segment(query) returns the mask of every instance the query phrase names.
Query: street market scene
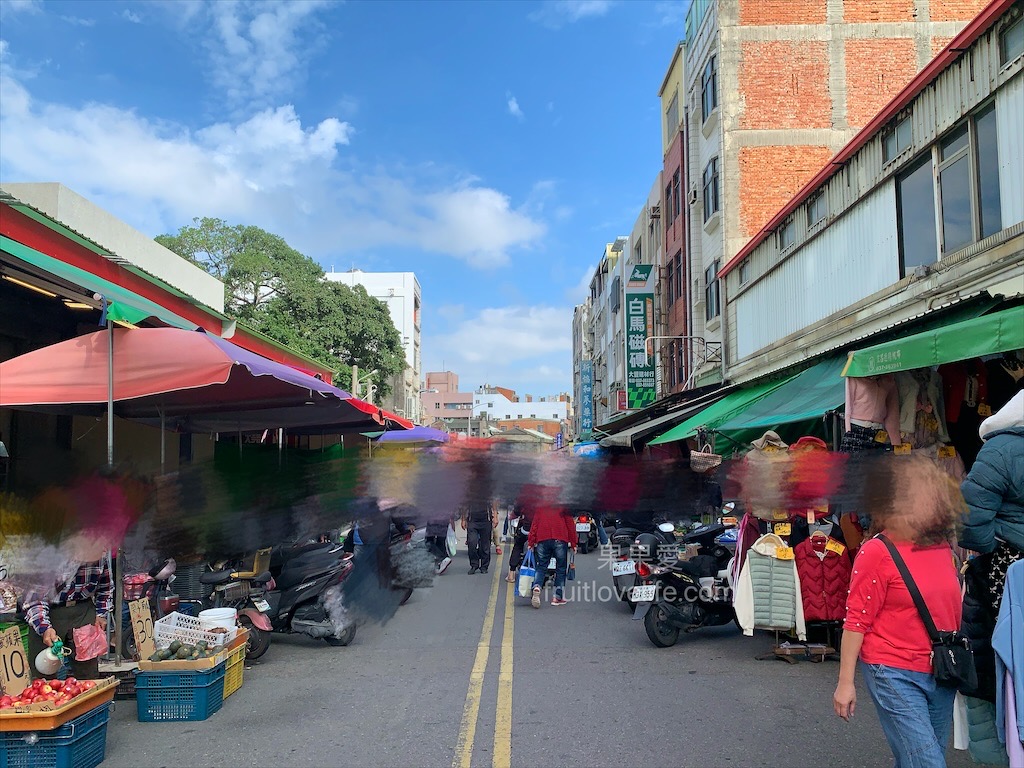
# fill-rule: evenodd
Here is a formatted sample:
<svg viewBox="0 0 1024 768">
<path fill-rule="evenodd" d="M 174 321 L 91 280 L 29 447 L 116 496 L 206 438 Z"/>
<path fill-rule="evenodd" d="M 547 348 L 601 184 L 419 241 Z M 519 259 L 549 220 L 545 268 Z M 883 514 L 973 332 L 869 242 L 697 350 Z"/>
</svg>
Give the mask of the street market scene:
<svg viewBox="0 0 1024 768">
<path fill-rule="evenodd" d="M 335 2 L 331 0 L 0 0 L 0 768 L 224 766 L 783 766 L 1024 767 L 1024 0 L 540 0 Z"/>
</svg>

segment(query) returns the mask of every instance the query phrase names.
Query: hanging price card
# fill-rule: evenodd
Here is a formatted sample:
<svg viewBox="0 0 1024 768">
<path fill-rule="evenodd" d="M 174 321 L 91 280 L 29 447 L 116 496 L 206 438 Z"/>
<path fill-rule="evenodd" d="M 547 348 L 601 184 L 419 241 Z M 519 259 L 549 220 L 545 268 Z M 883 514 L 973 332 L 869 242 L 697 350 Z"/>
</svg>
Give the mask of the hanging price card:
<svg viewBox="0 0 1024 768">
<path fill-rule="evenodd" d="M 845 545 L 833 538 L 829 537 L 825 547 L 826 551 L 831 551 L 841 556 L 846 550 Z"/>
<path fill-rule="evenodd" d="M 788 522 L 784 523 L 774 523 L 774 533 L 779 536 L 789 536 L 791 533 L 791 524 Z"/>
<path fill-rule="evenodd" d="M 992 411 L 991 406 L 986 403 L 980 403 L 977 408 L 978 416 L 983 417 L 987 417 L 992 415 Z"/>
<path fill-rule="evenodd" d="M 134 634 L 138 651 L 141 659 L 148 659 L 155 651 L 153 623 L 151 612 L 148 600 L 142 599 L 129 602 L 129 609 L 132 625 L 131 630 Z"/>
<path fill-rule="evenodd" d="M 30 682 L 30 669 L 21 638 L 20 630 L 17 626 L 6 629 L 0 636 L 0 689 L 5 694 L 13 697 L 19 695 Z"/>
<path fill-rule="evenodd" d="M 901 443 L 893 447 L 893 453 L 897 455 L 910 455 L 912 451 L 912 446 L 908 443 Z"/>
<path fill-rule="evenodd" d="M 788 520 L 789 516 L 788 512 L 786 510 L 778 509 L 772 509 L 772 520 L 781 520 L 783 521 Z"/>
<path fill-rule="evenodd" d="M 940 446 L 938 450 L 938 457 L 948 459 L 956 457 L 956 452 L 955 447 L 951 445 L 945 446 Z"/>
<path fill-rule="evenodd" d="M 776 550 L 776 558 L 780 560 L 794 560 L 794 550 L 789 547 L 777 547 Z"/>
</svg>

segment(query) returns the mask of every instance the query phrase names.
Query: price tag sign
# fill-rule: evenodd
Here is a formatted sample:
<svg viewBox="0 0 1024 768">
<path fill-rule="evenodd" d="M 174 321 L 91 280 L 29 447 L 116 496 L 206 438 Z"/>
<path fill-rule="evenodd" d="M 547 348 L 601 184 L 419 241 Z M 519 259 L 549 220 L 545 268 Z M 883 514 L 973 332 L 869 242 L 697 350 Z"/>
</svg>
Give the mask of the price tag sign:
<svg viewBox="0 0 1024 768">
<path fill-rule="evenodd" d="M 141 599 L 129 602 L 129 609 L 132 627 L 131 628 L 134 634 L 137 648 L 141 659 L 148 659 L 155 651 L 153 621 L 148 600 Z"/>
<path fill-rule="evenodd" d="M 791 524 L 788 522 L 784 523 L 774 523 L 774 533 L 779 536 L 789 536 L 791 533 Z"/>
<path fill-rule="evenodd" d="M 831 551 L 841 556 L 846 550 L 845 545 L 833 538 L 829 537 L 825 547 L 826 551 Z"/>
<path fill-rule="evenodd" d="M 777 547 L 776 550 L 776 555 L 777 559 L 782 560 L 794 560 L 794 550 L 789 547 Z"/>
<path fill-rule="evenodd" d="M 992 411 L 991 406 L 986 403 L 980 403 L 977 408 L 977 412 L 980 417 L 987 417 L 992 415 Z"/>
<path fill-rule="evenodd" d="M 885 430 L 877 430 L 874 438 L 875 442 L 886 444 L 889 440 L 888 432 Z"/>
<path fill-rule="evenodd" d="M 776 509 L 772 509 L 772 516 L 773 520 L 781 520 L 783 521 L 788 520 L 789 516 L 788 512 L 786 510 Z"/>
<path fill-rule="evenodd" d="M 893 447 L 893 453 L 896 455 L 910 455 L 912 451 L 912 446 L 908 443 L 902 443 Z"/>
<path fill-rule="evenodd" d="M 954 458 L 956 454 L 955 446 L 949 445 L 947 446 L 940 446 L 938 450 L 938 457 L 947 459 Z"/>
<path fill-rule="evenodd" d="M 5 695 L 18 696 L 30 682 L 30 666 L 22 643 L 20 629 L 16 626 L 7 629 L 0 636 L 0 689 Z"/>
</svg>

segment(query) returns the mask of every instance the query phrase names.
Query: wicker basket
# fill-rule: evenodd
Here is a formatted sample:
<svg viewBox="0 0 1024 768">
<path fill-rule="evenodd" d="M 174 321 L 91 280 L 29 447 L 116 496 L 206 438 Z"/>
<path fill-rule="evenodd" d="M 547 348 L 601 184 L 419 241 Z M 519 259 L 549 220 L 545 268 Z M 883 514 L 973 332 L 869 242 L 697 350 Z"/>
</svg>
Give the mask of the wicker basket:
<svg viewBox="0 0 1024 768">
<path fill-rule="evenodd" d="M 713 452 L 710 445 L 705 444 L 699 450 L 690 452 L 690 466 L 693 471 L 699 473 L 704 473 L 716 468 L 721 465 L 723 457 Z"/>
</svg>

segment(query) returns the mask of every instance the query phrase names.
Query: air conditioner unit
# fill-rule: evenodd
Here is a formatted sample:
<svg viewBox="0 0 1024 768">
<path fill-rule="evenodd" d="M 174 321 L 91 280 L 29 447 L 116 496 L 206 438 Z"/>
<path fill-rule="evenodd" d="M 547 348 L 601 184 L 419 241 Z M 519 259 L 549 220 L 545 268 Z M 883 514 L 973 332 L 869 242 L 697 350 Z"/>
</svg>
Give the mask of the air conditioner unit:
<svg viewBox="0 0 1024 768">
<path fill-rule="evenodd" d="M 695 185 L 690 190 L 688 196 L 688 204 L 692 206 L 696 204 L 698 199 L 698 191 Z"/>
<path fill-rule="evenodd" d="M 652 205 L 649 209 L 649 218 L 653 220 L 656 219 L 660 219 L 661 216 L 660 205 Z"/>
</svg>

